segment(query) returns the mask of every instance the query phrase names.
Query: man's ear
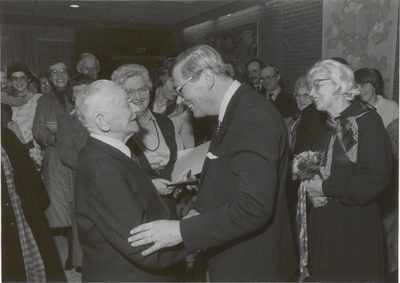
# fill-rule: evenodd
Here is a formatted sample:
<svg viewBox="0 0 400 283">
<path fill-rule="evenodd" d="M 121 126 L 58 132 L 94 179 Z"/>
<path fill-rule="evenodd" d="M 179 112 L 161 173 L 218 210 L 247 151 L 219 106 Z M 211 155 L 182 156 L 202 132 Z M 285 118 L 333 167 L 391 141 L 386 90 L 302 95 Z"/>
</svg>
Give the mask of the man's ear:
<svg viewBox="0 0 400 283">
<path fill-rule="evenodd" d="M 215 81 L 215 75 L 211 70 L 207 69 L 205 70 L 204 70 L 202 74 L 206 83 L 208 89 L 211 90 L 214 85 Z"/>
<path fill-rule="evenodd" d="M 277 74 L 277 79 L 278 83 L 281 77 L 280 76 L 280 75 L 281 74 Z"/>
<path fill-rule="evenodd" d="M 110 126 L 104 114 L 102 113 L 96 113 L 95 118 L 95 122 L 98 128 L 103 132 L 109 132 L 110 130 Z"/>
</svg>

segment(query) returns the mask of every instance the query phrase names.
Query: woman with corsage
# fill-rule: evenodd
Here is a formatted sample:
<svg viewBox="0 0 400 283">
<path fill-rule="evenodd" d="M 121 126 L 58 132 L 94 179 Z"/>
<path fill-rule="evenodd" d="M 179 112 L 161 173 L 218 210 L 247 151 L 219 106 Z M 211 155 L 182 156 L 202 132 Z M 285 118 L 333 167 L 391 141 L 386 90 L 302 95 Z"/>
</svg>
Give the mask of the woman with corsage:
<svg viewBox="0 0 400 283">
<path fill-rule="evenodd" d="M 141 166 L 153 181 L 157 189 L 167 204 L 171 211 L 171 217 L 176 218 L 176 201 L 171 194 L 167 194 L 173 189 L 166 187 L 170 184 L 171 176 L 177 157 L 177 151 L 184 149 L 183 143 L 176 131 L 172 122 L 169 118 L 161 114 L 153 112 L 148 108 L 150 100 L 150 94 L 153 86 L 147 70 L 144 66 L 135 64 L 127 64 L 121 66 L 114 71 L 111 77 L 112 81 L 117 82 L 128 94 L 130 103 L 134 104 L 139 108 L 138 115 L 139 132 L 134 135 L 127 141 L 127 145 L 135 154 L 138 158 Z"/>
<path fill-rule="evenodd" d="M 375 200 L 389 183 L 391 170 L 391 154 L 390 139 L 378 114 L 360 101 L 354 99 L 360 92 L 354 81 L 354 74 L 349 67 L 333 60 L 323 60 L 316 63 L 308 72 L 307 78 L 310 88 L 310 94 L 318 110 L 329 113 L 325 132 L 326 140 L 320 176 L 316 176 L 305 184 L 308 195 L 313 204 L 309 211 L 308 237 L 309 261 L 308 265 L 309 281 L 316 282 L 384 282 L 384 240 L 379 210 Z"/>
</svg>

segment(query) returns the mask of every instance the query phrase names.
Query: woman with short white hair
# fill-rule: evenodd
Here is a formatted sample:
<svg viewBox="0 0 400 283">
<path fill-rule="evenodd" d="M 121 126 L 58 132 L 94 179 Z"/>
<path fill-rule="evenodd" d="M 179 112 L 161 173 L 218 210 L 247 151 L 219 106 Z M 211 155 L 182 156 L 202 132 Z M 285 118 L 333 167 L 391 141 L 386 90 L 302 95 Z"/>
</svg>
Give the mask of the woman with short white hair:
<svg viewBox="0 0 400 283">
<path fill-rule="evenodd" d="M 310 281 L 329 282 L 354 282 L 358 281 L 379 282 L 384 282 L 384 241 L 379 209 L 375 201 L 378 194 L 382 192 L 389 183 L 391 168 L 390 140 L 378 114 L 354 98 L 361 92 L 354 82 L 354 74 L 349 67 L 333 60 L 323 60 L 316 63 L 309 71 L 307 75 L 307 80 L 310 87 L 310 94 L 316 106 L 317 110 L 327 112 L 328 116 L 327 126 L 324 130 L 326 135 L 324 155 L 322 164 L 321 175 L 306 183 L 306 189 L 309 197 L 313 204 L 310 210 L 309 218 L 309 265 Z"/>
</svg>

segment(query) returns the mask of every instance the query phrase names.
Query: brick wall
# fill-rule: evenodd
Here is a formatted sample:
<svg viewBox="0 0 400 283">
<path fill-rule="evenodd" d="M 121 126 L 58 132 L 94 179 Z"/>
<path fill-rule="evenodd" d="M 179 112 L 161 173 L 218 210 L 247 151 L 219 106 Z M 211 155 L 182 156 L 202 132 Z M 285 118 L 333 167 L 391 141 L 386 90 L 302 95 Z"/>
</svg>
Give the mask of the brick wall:
<svg viewBox="0 0 400 283">
<path fill-rule="evenodd" d="M 322 42 L 322 0 L 310 0 L 306 1 L 302 0 L 269 0 L 263 4 L 235 13 L 230 17 L 225 17 L 195 25 L 173 33 L 163 48 L 163 54 L 178 54 L 186 49 L 190 47 L 190 38 L 200 34 L 208 33 L 226 29 L 258 21 L 259 25 L 259 58 L 263 60 L 266 64 L 276 65 L 281 71 L 283 80 L 287 89 L 292 92 L 292 87 L 296 79 L 301 76 L 305 75 L 306 69 L 321 58 Z"/>
</svg>

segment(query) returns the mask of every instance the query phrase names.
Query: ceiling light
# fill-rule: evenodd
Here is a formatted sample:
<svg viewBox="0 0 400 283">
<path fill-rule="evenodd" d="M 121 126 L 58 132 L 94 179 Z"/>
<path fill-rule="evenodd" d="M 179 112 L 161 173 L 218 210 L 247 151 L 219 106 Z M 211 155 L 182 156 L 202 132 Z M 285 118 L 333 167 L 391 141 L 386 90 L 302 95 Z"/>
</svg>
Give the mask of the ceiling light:
<svg viewBox="0 0 400 283">
<path fill-rule="evenodd" d="M 232 14 L 227 14 L 228 17 L 232 16 L 230 15 Z"/>
<path fill-rule="evenodd" d="M 79 8 L 79 5 L 73 4 L 69 6 L 72 8 Z"/>
</svg>

